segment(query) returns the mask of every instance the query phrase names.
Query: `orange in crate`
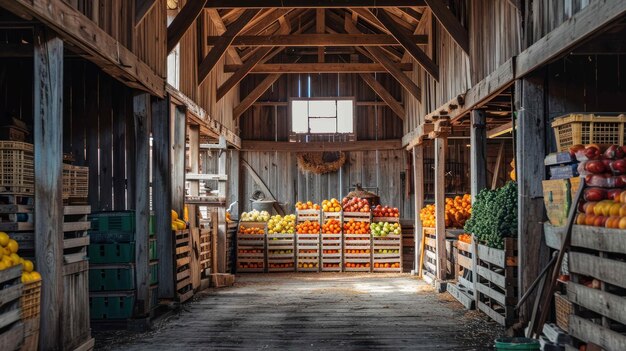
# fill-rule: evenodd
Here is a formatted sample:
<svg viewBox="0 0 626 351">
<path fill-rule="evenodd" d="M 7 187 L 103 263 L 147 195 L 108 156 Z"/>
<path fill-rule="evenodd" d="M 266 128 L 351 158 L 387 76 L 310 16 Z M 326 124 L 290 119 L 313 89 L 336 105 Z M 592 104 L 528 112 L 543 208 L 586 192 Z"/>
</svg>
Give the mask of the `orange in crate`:
<svg viewBox="0 0 626 351">
<path fill-rule="evenodd" d="M 369 223 L 365 222 L 355 221 L 354 219 L 350 219 L 349 221 L 344 223 L 344 234 L 369 234 L 370 230 Z"/>
<path fill-rule="evenodd" d="M 297 235 L 298 234 L 319 234 L 321 226 L 318 222 L 312 222 L 307 220 L 307 221 L 301 223 L 296 226 Z"/>
<path fill-rule="evenodd" d="M 340 223 L 337 219 L 331 218 L 326 221 L 322 227 L 322 233 L 329 234 L 340 234 L 341 232 L 341 227 Z"/>
</svg>

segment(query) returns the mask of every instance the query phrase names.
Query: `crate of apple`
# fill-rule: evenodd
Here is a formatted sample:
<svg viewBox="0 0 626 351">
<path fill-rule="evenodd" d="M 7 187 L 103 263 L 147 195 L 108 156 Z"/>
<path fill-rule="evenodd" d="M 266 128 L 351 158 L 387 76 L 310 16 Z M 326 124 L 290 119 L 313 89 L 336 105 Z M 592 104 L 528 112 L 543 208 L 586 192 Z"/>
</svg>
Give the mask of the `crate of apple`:
<svg viewBox="0 0 626 351">
<path fill-rule="evenodd" d="M 377 222 L 370 225 L 372 236 L 377 237 L 386 237 L 389 235 L 401 235 L 401 229 L 399 223 Z"/>
<path fill-rule="evenodd" d="M 376 221 L 385 222 L 399 222 L 399 212 L 398 208 L 386 206 L 377 205 L 372 211 L 374 217 Z"/>
<path fill-rule="evenodd" d="M 367 199 L 362 199 L 357 197 L 349 198 L 345 197 L 342 201 L 342 207 L 345 215 L 350 213 L 370 213 L 370 208 L 369 203 Z"/>
<path fill-rule="evenodd" d="M 267 224 L 268 226 L 268 234 L 295 234 L 295 223 L 296 215 L 288 215 L 284 216 L 276 215 L 270 218 Z"/>
</svg>

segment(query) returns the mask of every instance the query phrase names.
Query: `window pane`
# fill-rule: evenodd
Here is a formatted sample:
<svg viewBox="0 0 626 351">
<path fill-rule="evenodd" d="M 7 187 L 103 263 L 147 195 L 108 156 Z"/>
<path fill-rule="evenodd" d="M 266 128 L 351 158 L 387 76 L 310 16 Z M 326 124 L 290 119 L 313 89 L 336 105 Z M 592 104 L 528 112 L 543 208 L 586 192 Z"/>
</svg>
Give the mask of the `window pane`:
<svg viewBox="0 0 626 351">
<path fill-rule="evenodd" d="M 333 100 L 313 100 L 309 102 L 309 117 L 336 117 L 336 102 Z"/>
<path fill-rule="evenodd" d="M 337 103 L 337 133 L 353 133 L 353 100 L 338 100 Z"/>
<path fill-rule="evenodd" d="M 311 133 L 336 133 L 336 118 L 310 118 L 309 120 L 311 131 Z"/>
<path fill-rule="evenodd" d="M 292 100 L 292 131 L 296 133 L 308 133 L 308 118 L 307 114 L 308 110 L 308 104 L 306 100 Z"/>
</svg>

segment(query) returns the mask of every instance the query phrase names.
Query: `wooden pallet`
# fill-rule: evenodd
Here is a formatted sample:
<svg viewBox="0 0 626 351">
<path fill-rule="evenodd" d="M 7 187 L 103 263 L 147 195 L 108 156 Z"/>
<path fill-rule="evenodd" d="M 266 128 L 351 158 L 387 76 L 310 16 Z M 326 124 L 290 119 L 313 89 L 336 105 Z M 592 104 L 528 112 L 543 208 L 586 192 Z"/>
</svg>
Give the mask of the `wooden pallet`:
<svg viewBox="0 0 626 351">
<path fill-rule="evenodd" d="M 265 237 L 267 232 L 266 223 L 260 222 L 240 222 L 239 224 L 237 236 L 237 272 L 264 272 L 266 267 L 265 260 L 266 262 L 266 241 Z M 265 234 L 242 234 L 240 231 L 242 226 L 249 228 L 255 227 L 258 228 L 263 228 Z M 251 253 L 245 251 L 255 251 Z"/>
<path fill-rule="evenodd" d="M 475 267 L 474 256 L 474 248 L 472 243 L 467 243 L 459 241 L 455 241 L 453 250 L 455 259 L 454 260 L 456 281 L 447 283 L 447 291 L 467 309 L 475 309 L 475 294 L 474 273 Z"/>
<path fill-rule="evenodd" d="M 402 272 L 402 235 L 389 235 L 385 237 L 380 237 L 372 236 L 372 272 L 394 272 L 398 273 Z M 398 264 L 398 267 L 383 267 L 387 264 Z M 386 253 L 380 251 L 387 251 Z"/>
<path fill-rule="evenodd" d="M 180 230 L 174 231 L 175 241 L 176 279 L 176 287 L 178 302 L 183 303 L 193 296 L 193 289 L 191 273 L 191 237 L 189 228 L 184 230 Z"/>
<path fill-rule="evenodd" d="M 481 245 L 477 245 L 476 256 L 476 279 L 475 286 L 477 294 L 477 307 L 495 321 L 504 326 L 510 326 L 515 320 L 515 306 L 517 302 L 518 294 L 517 288 L 518 284 L 517 253 L 517 240 L 512 238 L 504 238 L 504 250 L 496 249 Z"/>
<path fill-rule="evenodd" d="M 295 269 L 295 239 L 294 234 L 266 234 L 267 241 L 266 246 L 267 251 L 266 255 L 268 272 L 293 272 Z"/>
<path fill-rule="evenodd" d="M 573 305 L 573 313 L 569 318 L 569 333 L 575 338 L 586 343 L 593 343 L 608 351 L 621 350 L 626 350 L 626 274 L 626 231 L 614 229 L 575 225 L 572 232 L 571 245 L 568 261 L 571 281 L 567 283 L 567 298 Z M 600 289 L 594 289 L 584 285 L 583 278 L 592 278 L 600 281 Z"/>
<path fill-rule="evenodd" d="M 87 260 L 87 249 L 90 242 L 88 232 L 91 226 L 91 222 L 88 220 L 88 216 L 91 212 L 91 207 L 87 205 L 69 205 L 64 207 L 64 243 L 63 247 L 64 257 L 64 263 L 68 264 L 77 262 Z"/>
</svg>

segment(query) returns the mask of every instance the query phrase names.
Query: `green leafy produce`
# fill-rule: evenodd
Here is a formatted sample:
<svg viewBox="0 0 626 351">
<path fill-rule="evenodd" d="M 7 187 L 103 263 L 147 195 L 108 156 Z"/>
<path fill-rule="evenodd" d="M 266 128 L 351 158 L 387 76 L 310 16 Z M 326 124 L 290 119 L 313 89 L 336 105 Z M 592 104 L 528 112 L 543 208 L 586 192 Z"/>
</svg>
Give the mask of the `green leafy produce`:
<svg viewBox="0 0 626 351">
<path fill-rule="evenodd" d="M 503 237 L 516 237 L 518 220 L 517 201 L 518 194 L 516 182 L 508 182 L 504 187 L 494 190 L 483 189 L 476 197 L 476 199 L 472 207 L 472 215 L 465 225 L 464 230 L 469 233 L 473 233 L 478 241 L 480 243 L 490 247 L 502 249 L 504 246 Z"/>
</svg>

